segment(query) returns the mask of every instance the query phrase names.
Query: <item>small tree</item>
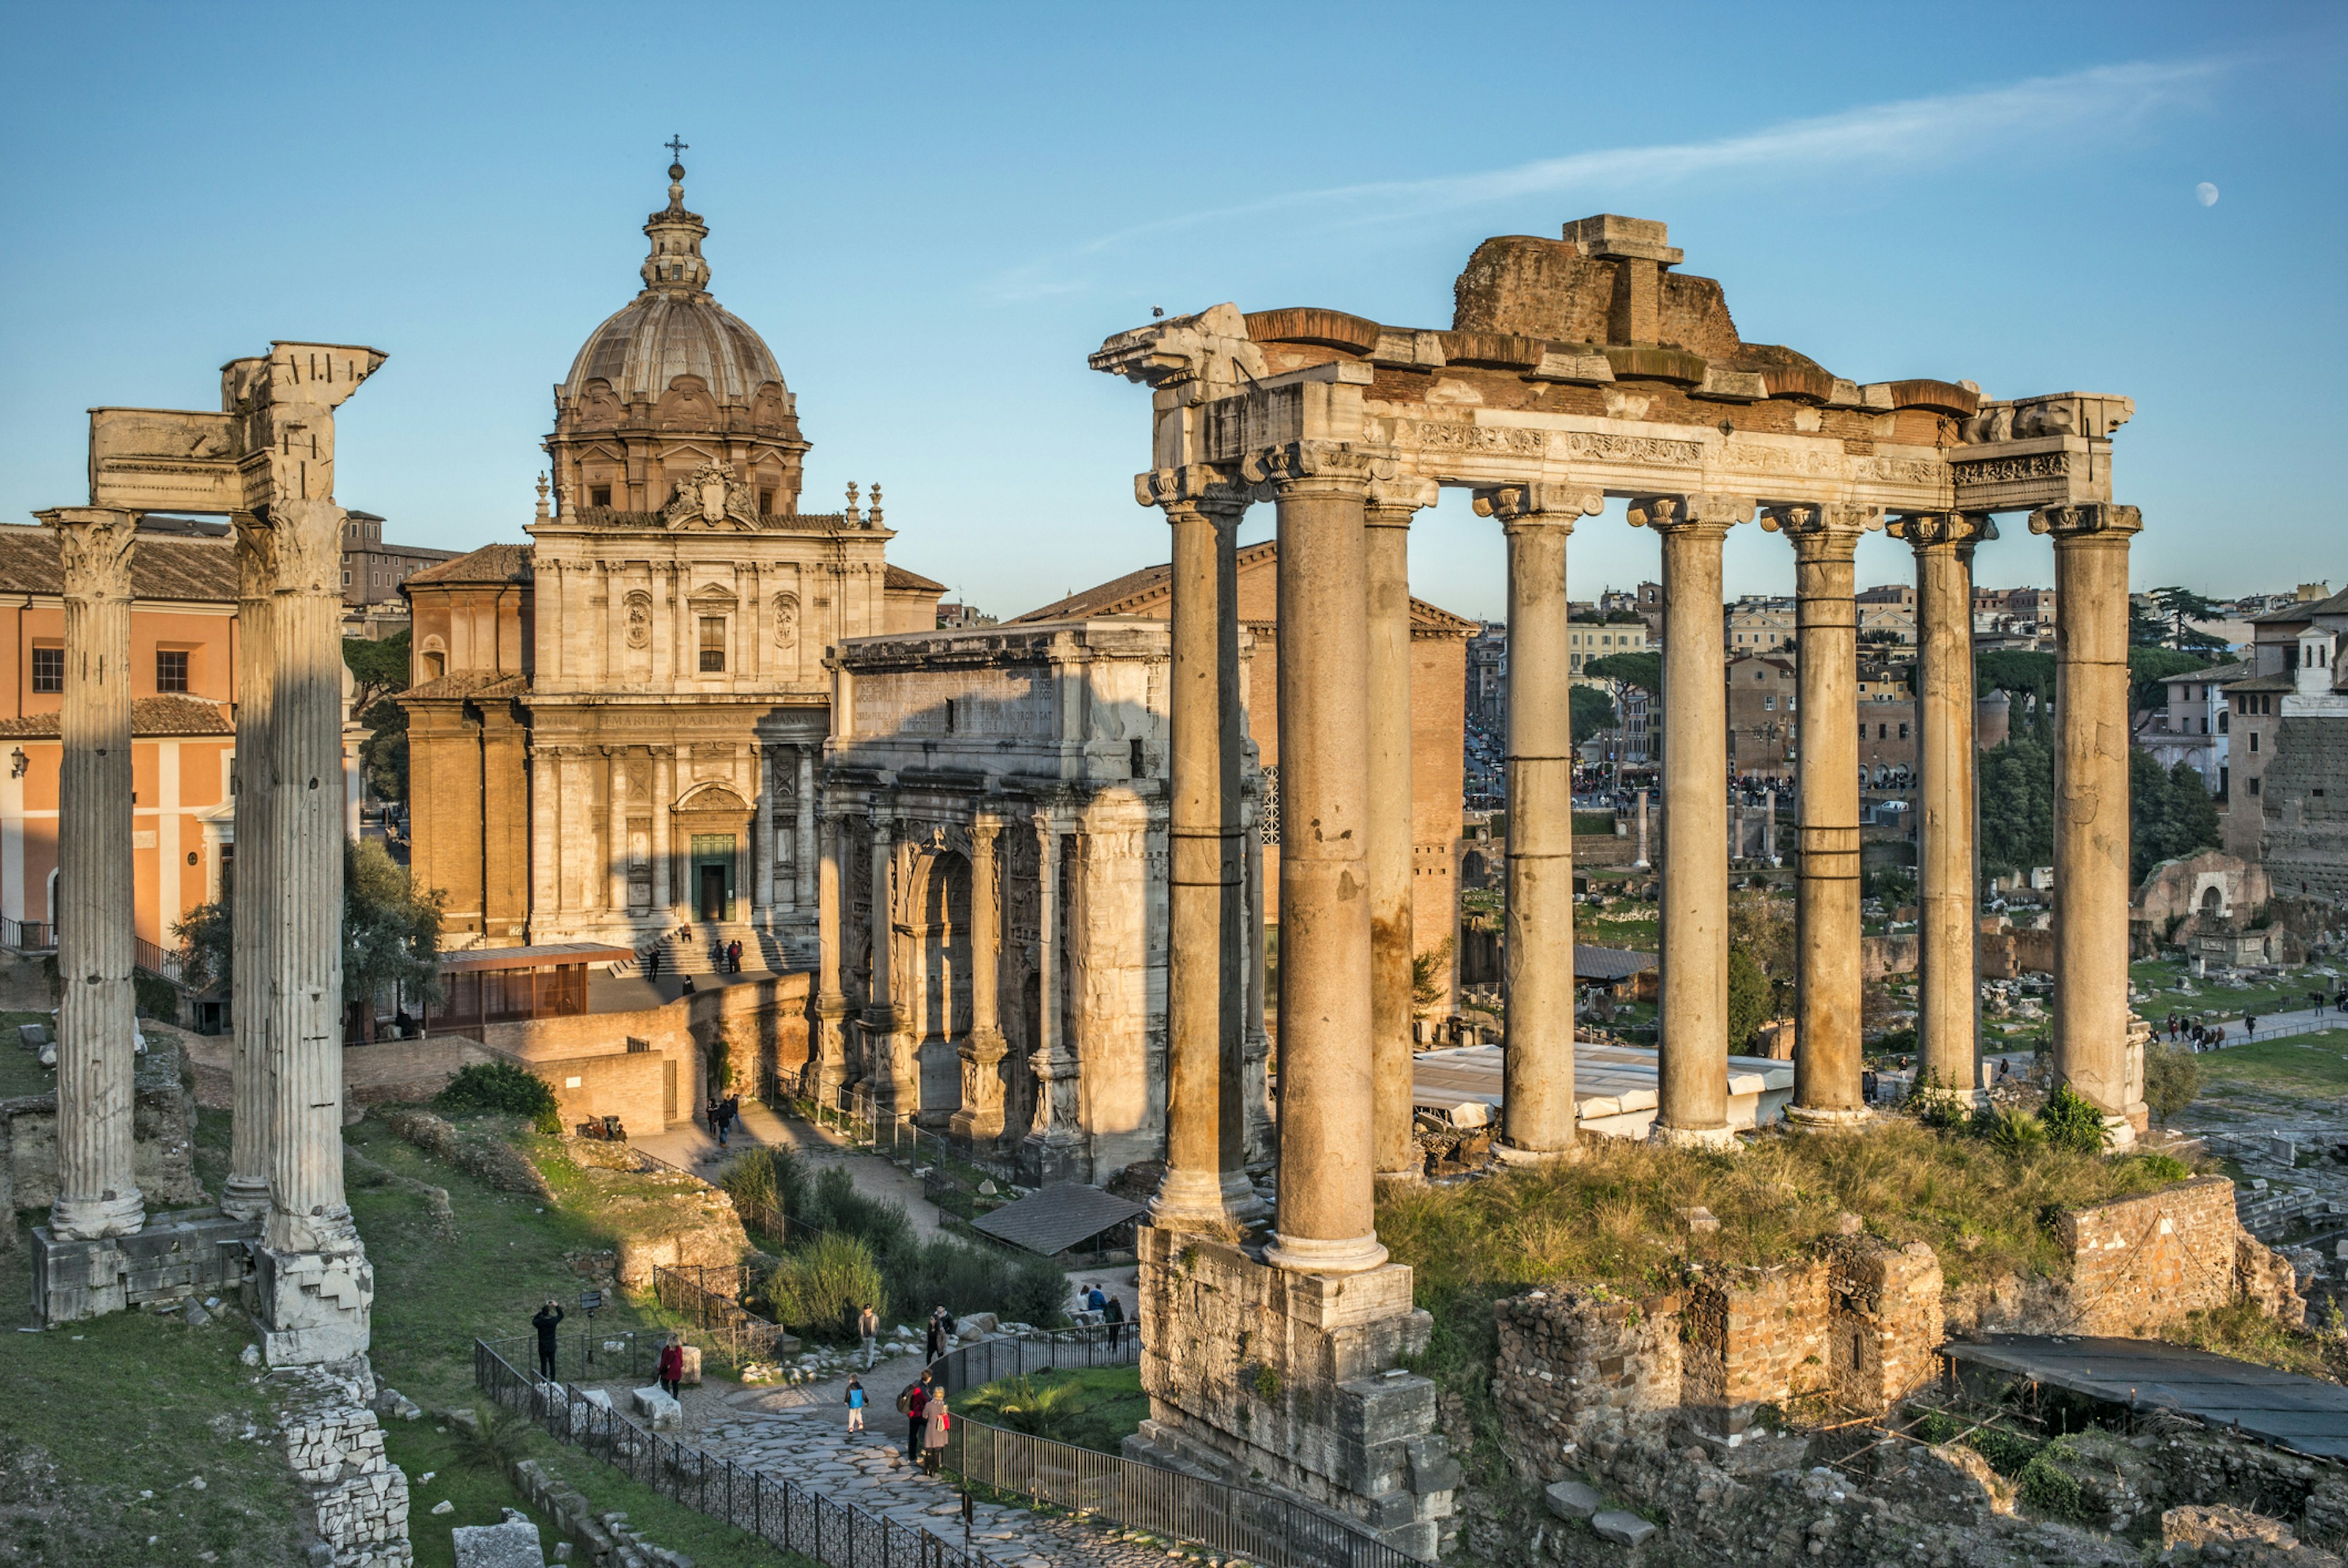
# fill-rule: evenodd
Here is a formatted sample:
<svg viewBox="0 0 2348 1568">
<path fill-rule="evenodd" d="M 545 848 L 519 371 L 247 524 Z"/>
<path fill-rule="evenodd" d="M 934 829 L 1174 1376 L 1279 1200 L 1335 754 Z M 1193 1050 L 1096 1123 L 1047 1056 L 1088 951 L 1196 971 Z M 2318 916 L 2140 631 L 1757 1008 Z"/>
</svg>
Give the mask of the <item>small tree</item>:
<svg viewBox="0 0 2348 1568">
<path fill-rule="evenodd" d="M 2158 1042 L 2147 1046 L 2145 1066 L 2145 1093 L 2147 1105 L 2156 1118 L 2165 1125 L 2199 1096 L 2199 1069 L 2191 1052 Z"/>
<path fill-rule="evenodd" d="M 1438 947 L 1414 956 L 1412 963 L 1413 1017 L 1424 1017 L 1442 1001 L 1445 990 L 1444 978 L 1450 966 L 1455 939 L 1448 936 Z"/>
<path fill-rule="evenodd" d="M 2221 606 L 2199 593 L 2182 587 L 2173 586 L 2151 589 L 2151 595 L 2167 624 L 2168 646 L 2183 651 L 2217 651 L 2225 646 L 2222 641 L 2188 623 L 2197 620 L 2209 621 L 2221 619 L 2225 613 Z"/>
<path fill-rule="evenodd" d="M 408 871 L 393 861 L 380 841 L 346 841 L 343 928 L 345 1004 L 358 1009 L 362 1029 L 372 1034 L 374 999 L 384 989 L 396 985 L 428 999 L 438 999 L 438 945 L 444 895 L 416 893 Z"/>
<path fill-rule="evenodd" d="M 2082 1153 L 2101 1153 L 2106 1146 L 2107 1132 L 2102 1112 L 2067 1083 L 2063 1083 L 2050 1095 L 2039 1118 L 2051 1144 Z"/>
<path fill-rule="evenodd" d="M 1577 747 L 1612 726 L 1615 723 L 1614 703 L 1608 694 L 1593 686 L 1575 685 L 1570 688 L 1571 740 Z"/>
<path fill-rule="evenodd" d="M 1728 968 L 1728 1042 L 1732 1051 L 1743 1051 L 1773 1015 L 1769 978 L 1754 958 L 1741 947 L 1731 947 Z"/>
</svg>

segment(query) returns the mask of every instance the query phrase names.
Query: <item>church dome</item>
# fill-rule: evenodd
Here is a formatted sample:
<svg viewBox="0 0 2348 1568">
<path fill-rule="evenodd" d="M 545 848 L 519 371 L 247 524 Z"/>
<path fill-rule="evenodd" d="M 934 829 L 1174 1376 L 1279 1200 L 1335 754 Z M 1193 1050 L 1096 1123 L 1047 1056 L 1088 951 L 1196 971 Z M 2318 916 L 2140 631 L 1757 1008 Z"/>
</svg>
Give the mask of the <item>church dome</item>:
<svg viewBox="0 0 2348 1568">
<path fill-rule="evenodd" d="M 682 200 L 683 167 L 672 164 L 668 208 L 651 215 L 644 229 L 652 247 L 640 271 L 645 286 L 633 301 L 601 324 L 586 340 L 559 393 L 560 402 L 573 405 L 598 379 L 621 404 L 657 403 L 681 375 L 696 377 L 720 405 L 748 405 L 766 384 L 783 390 L 782 374 L 768 346 L 751 326 L 720 306 L 707 290 L 710 272 L 699 249 L 708 231 L 701 217 L 685 210 Z"/>
</svg>

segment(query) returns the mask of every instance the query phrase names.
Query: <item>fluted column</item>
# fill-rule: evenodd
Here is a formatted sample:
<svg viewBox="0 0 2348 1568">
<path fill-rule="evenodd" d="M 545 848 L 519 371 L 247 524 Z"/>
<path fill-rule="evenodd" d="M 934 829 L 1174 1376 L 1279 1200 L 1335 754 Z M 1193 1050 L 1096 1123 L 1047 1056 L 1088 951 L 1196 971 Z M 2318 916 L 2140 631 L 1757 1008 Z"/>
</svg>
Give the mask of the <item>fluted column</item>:
<svg viewBox="0 0 2348 1568">
<path fill-rule="evenodd" d="M 1476 509 L 1505 522 L 1509 568 L 1509 671 L 1505 757 L 1508 816 L 1504 938 L 1507 1049 L 1504 1057 L 1503 1136 L 1519 1156 L 1555 1156 L 1571 1151 L 1575 1138 L 1570 665 L 1566 545 L 1575 522 L 1603 508 L 1601 492 L 1551 484 L 1508 487 L 1478 495 Z"/>
<path fill-rule="evenodd" d="M 1008 1048 L 998 1024 L 998 983 L 1001 958 L 1001 925 L 996 847 L 1002 823 L 992 815 L 981 814 L 970 825 L 970 956 L 972 984 L 972 1029 L 958 1046 L 962 1070 L 962 1101 L 949 1125 L 955 1135 L 981 1142 L 999 1138 L 1005 1129 L 1004 1087 L 1000 1068 Z"/>
<path fill-rule="evenodd" d="M 1249 500 L 1248 488 L 1226 470 L 1200 466 L 1138 476 L 1137 497 L 1164 507 L 1171 530 L 1169 730 L 1167 1168 L 1150 1208 L 1153 1224 L 1220 1228 L 1232 1223 L 1231 1199 L 1247 1200 L 1242 1103 L 1243 868 L 1239 826 L 1242 714 L 1239 691 L 1235 538 Z"/>
<path fill-rule="evenodd" d="M 1637 793 L 1637 851 L 1633 868 L 1646 868 L 1650 866 L 1649 849 L 1650 821 L 1649 816 L 1649 791 L 1642 787 Z"/>
<path fill-rule="evenodd" d="M 628 912 L 629 847 L 627 827 L 627 807 L 626 750 L 618 746 L 604 748 L 607 774 L 607 810 L 608 826 L 606 872 L 608 909 L 614 922 L 623 919 Z"/>
<path fill-rule="evenodd" d="M 1997 537 L 1994 525 L 1985 514 L 1936 513 L 1901 518 L 1898 528 L 1914 550 L 1917 569 L 1919 855 L 1919 1081 L 1969 1103 L 1980 1098 L 1976 1047 L 1978 1017 L 1975 764 L 1972 610 L 1972 558 L 1978 542 Z"/>
<path fill-rule="evenodd" d="M 752 745 L 756 787 L 756 840 L 753 849 L 753 921 L 761 931 L 771 927 L 774 873 L 774 793 L 776 783 L 773 745 L 755 741 Z"/>
<path fill-rule="evenodd" d="M 1408 576 L 1408 529 L 1416 510 L 1436 504 L 1440 491 L 1432 480 L 1373 480 L 1367 505 L 1365 558 L 1367 661 L 1368 837 L 1366 846 L 1372 948 L 1372 1039 L 1374 1173 L 1383 1179 L 1419 1180 L 1424 1171 L 1413 1135 L 1412 1099 L 1415 925 L 1413 915 L 1412 621 Z"/>
<path fill-rule="evenodd" d="M 76 507 L 40 513 L 56 533 L 64 572 L 65 676 L 60 718 L 58 970 L 61 980 L 57 1075 L 57 1185 L 49 1228 L 57 1240 L 91 1239 L 136 1234 L 144 1225 L 143 1197 L 133 1174 L 134 1052 L 131 682 L 129 666 L 130 571 L 137 518 L 128 511 Z M 125 1305 L 108 1296 L 100 1310 Z"/>
<path fill-rule="evenodd" d="M 1857 1122 L 1867 1119 L 1861 1078 L 1861 853 L 1858 774 L 1855 550 L 1862 533 L 1881 524 L 1879 510 L 1835 505 L 1797 504 L 1770 508 L 1763 525 L 1786 535 L 1796 555 L 1797 676 L 1797 1043 L 1795 1053 L 1796 1088 L 1788 1119 L 1818 1126 Z"/>
<path fill-rule="evenodd" d="M 1035 813 L 1031 821 L 1038 840 L 1039 896 L 1038 920 L 1039 1039 L 1028 1060 L 1035 1081 L 1035 1100 L 1029 1129 L 1022 1144 L 1022 1163 L 1030 1178 L 1041 1184 L 1086 1175 L 1080 1163 L 1085 1132 L 1077 1112 L 1078 1064 L 1066 1030 L 1064 989 L 1068 968 L 1062 885 L 1064 858 L 1062 823 L 1048 810 Z"/>
<path fill-rule="evenodd" d="M 2131 1069 L 2127 1004 L 2127 915 L 2130 865 L 2127 552 L 2142 519 L 2137 507 L 2098 503 L 2044 508 L 2030 515 L 2031 530 L 2054 536 L 2057 589 L 2054 819 L 2054 1061 L 2056 1075 L 2103 1112 L 2114 1146 L 2128 1147 L 2146 1123 L 2138 1074 Z"/>
<path fill-rule="evenodd" d="M 909 1118 L 919 1104 L 918 1080 L 905 1051 L 893 979 L 893 873 L 897 857 L 896 823 L 877 807 L 870 820 L 870 986 L 864 1019 L 876 1099 L 883 1112 Z"/>
<path fill-rule="evenodd" d="M 625 686 L 628 667 L 626 643 L 628 616 L 627 600 L 627 571 L 625 563 L 606 562 L 602 565 L 606 608 L 602 641 L 602 683 L 606 690 Z"/>
<path fill-rule="evenodd" d="M 823 1105 L 835 1104 L 838 1090 L 849 1081 L 844 1029 L 850 1008 L 841 983 L 842 910 L 848 848 L 847 815 L 836 811 L 827 815 L 819 872 L 818 919 L 819 966 L 814 1059 L 808 1089 Z"/>
<path fill-rule="evenodd" d="M 653 910 L 663 926 L 674 924 L 675 912 L 672 897 L 672 870 L 670 856 L 670 822 L 673 795 L 673 749 L 654 746 L 652 750 L 654 788 L 650 809 L 650 843 Z"/>
<path fill-rule="evenodd" d="M 802 744 L 794 748 L 798 785 L 796 803 L 795 906 L 803 911 L 818 902 L 817 809 L 813 747 Z"/>
<path fill-rule="evenodd" d="M 268 1062 L 269 985 L 273 970 L 268 950 L 271 828 L 270 808 L 275 794 L 269 721 L 273 684 L 273 611 L 276 574 L 273 535 L 265 522 L 245 512 L 233 518 L 240 587 L 235 679 L 235 890 L 232 904 L 232 1160 L 220 1206 L 239 1218 L 259 1221 L 268 1211 L 270 1184 Z"/>
<path fill-rule="evenodd" d="M 1376 1267 L 1387 1257 L 1375 1233 L 1371 1039 L 1371 937 L 1365 849 L 1368 833 L 1367 660 L 1365 508 L 1374 456 L 1347 444 L 1307 440 L 1252 455 L 1247 477 L 1272 486 L 1278 507 L 1279 709 L 1282 742 L 1280 1096 L 1277 1236 L 1265 1256 L 1277 1266 L 1313 1274 L 1342 1274 Z"/>
<path fill-rule="evenodd" d="M 1728 528 L 1752 516 L 1752 499 L 1715 495 L 1647 497 L 1632 503 L 1630 519 L 1661 535 L 1664 609 L 1663 784 L 1664 789 L 1658 1113 L 1652 1132 L 1658 1142 L 1719 1147 L 1735 1143 L 1726 1118 L 1726 731 L 1722 580 L 1723 546 Z"/>
<path fill-rule="evenodd" d="M 651 684 L 658 691 L 675 685 L 680 666 L 680 652 L 674 645 L 675 617 L 670 608 L 676 569 L 675 563 L 654 560 L 649 564 L 649 625 Z"/>
</svg>

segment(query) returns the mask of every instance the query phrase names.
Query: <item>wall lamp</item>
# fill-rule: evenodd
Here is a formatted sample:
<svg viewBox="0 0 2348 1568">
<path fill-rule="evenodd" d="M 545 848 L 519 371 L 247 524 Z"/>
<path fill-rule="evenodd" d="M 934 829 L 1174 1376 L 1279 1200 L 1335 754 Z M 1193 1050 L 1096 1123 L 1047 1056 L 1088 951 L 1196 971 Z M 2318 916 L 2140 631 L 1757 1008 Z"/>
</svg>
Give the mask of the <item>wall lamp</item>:
<svg viewBox="0 0 2348 1568">
<path fill-rule="evenodd" d="M 29 759 L 25 752 L 20 746 L 12 751 L 10 759 L 11 763 L 10 778 L 15 779 L 23 777 L 29 766 Z"/>
</svg>

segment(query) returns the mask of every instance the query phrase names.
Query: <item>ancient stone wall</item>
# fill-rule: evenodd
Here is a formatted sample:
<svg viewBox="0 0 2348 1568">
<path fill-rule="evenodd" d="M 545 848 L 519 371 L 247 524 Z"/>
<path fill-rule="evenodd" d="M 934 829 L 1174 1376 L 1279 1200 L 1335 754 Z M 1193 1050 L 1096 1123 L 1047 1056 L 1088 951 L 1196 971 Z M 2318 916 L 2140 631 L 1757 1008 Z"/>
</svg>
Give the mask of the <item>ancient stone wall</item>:
<svg viewBox="0 0 2348 1568">
<path fill-rule="evenodd" d="M 1921 946 L 1919 936 L 1909 934 L 1861 938 L 1862 978 L 1869 981 L 1879 980 L 1889 974 L 1915 972 L 1918 968 Z"/>
<path fill-rule="evenodd" d="M 1931 1380 L 1936 1372 L 1934 1351 L 1943 1338 L 1942 1270 L 1931 1248 L 1920 1242 L 1900 1248 L 1862 1237 L 1834 1251 L 1829 1274 L 1832 1316 L 1828 1330 L 1830 1384 L 1837 1408 L 1856 1411 L 1882 1410 Z"/>
<path fill-rule="evenodd" d="M 150 1210 L 199 1204 L 207 1198 L 193 1168 L 195 1103 L 180 1050 L 172 1040 L 149 1032 L 149 1050 L 136 1061 L 135 1080 L 133 1172 Z M 17 1209 L 47 1209 L 57 1197 L 57 1098 L 54 1092 L 0 1101 L 0 1213 Z M 15 1245 L 15 1228 L 10 1226 L 0 1248 Z"/>
<path fill-rule="evenodd" d="M 1598 1287 L 1570 1287 L 1555 1292 L 1539 1291 L 1495 1304 L 1498 1344 L 1492 1390 L 1503 1411 L 1503 1447 L 1519 1471 L 1550 1482 L 1577 1468 L 1575 1434 L 1600 1414 L 1627 1417 L 1677 1410 L 1682 1398 L 1681 1297 L 1668 1294 L 1633 1300 Z"/>
<path fill-rule="evenodd" d="M 2237 1295 L 2238 1224 L 2231 1180 L 2212 1174 L 2160 1192 L 2065 1213 L 2056 1222 L 2056 1235 L 2071 1261 L 2070 1293 L 2073 1316 L 2067 1333 L 2143 1337 L 2188 1312 L 2223 1307 Z"/>
<path fill-rule="evenodd" d="M 1716 1270 L 1694 1276 L 1685 1288 L 1683 1326 L 1682 1401 L 1706 1430 L 1721 1437 L 1742 1431 L 1755 1406 L 1792 1402 L 1828 1391 L 1829 1267 L 1821 1260 L 1768 1269 Z"/>
<path fill-rule="evenodd" d="M 280 1404 L 280 1427 L 287 1458 L 314 1512 L 312 1526 L 331 1554 L 321 1560 L 339 1568 L 406 1568 L 413 1562 L 408 1532 L 409 1497 L 407 1475 L 386 1459 L 378 1417 L 370 1407 L 376 1391 L 368 1362 L 362 1358 L 314 1368 L 281 1368 L 268 1375 Z"/>
</svg>

